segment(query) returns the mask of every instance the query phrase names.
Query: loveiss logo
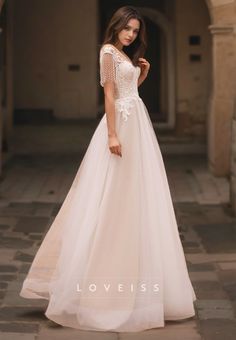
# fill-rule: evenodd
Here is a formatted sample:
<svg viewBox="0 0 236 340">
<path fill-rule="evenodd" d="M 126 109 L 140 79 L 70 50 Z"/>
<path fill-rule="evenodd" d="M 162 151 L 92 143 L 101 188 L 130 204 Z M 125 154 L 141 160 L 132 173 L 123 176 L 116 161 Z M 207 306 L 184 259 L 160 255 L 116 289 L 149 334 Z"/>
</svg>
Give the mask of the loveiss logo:
<svg viewBox="0 0 236 340">
<path fill-rule="evenodd" d="M 150 292 L 157 293 L 161 290 L 160 289 L 159 283 L 155 282 L 153 283 L 143 281 L 142 283 L 132 282 L 126 283 L 128 282 L 116 282 L 118 283 L 111 282 L 107 280 L 103 282 L 88 282 L 88 280 L 85 281 L 87 282 L 82 284 L 78 283 L 76 285 L 76 291 L 79 293 L 86 291 L 88 292 L 95 293 L 103 290 L 104 293 L 114 292 L 122 294 L 123 293 L 137 293 L 138 291 L 142 293 Z"/>
</svg>

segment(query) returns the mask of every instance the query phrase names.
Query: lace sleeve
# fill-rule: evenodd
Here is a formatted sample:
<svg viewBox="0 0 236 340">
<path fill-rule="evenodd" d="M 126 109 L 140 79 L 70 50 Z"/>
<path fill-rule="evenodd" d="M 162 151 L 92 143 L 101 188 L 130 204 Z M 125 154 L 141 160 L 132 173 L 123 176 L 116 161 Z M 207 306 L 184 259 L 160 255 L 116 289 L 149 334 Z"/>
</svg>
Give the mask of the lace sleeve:
<svg viewBox="0 0 236 340">
<path fill-rule="evenodd" d="M 105 50 L 101 52 L 100 65 L 100 83 L 102 87 L 103 87 L 106 82 L 115 82 L 116 76 L 115 64 L 114 60 L 114 56 L 111 50 L 109 49 L 103 49 Z"/>
</svg>

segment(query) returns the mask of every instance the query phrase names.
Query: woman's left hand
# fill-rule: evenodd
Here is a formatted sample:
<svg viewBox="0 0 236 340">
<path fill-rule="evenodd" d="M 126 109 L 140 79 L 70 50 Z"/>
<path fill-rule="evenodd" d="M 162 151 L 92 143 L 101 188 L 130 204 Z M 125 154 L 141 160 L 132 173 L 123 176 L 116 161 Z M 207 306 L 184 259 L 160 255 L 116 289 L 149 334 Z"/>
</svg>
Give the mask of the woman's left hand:
<svg viewBox="0 0 236 340">
<path fill-rule="evenodd" d="M 141 74 L 147 76 L 148 73 L 150 68 L 150 63 L 144 58 L 139 58 L 139 62 L 138 63 L 141 69 Z"/>
</svg>

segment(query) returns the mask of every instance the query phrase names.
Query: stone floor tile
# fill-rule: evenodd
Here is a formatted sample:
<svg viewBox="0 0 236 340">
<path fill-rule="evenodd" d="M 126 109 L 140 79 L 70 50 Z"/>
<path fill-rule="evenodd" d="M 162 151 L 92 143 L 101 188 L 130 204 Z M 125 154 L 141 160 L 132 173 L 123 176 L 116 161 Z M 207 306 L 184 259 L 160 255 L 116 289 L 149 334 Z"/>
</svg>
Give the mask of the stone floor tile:
<svg viewBox="0 0 236 340">
<path fill-rule="evenodd" d="M 233 269 L 231 270 L 236 270 L 236 261 L 232 261 L 234 262 L 219 262 L 218 265 L 221 270 L 229 270 Z"/>
<path fill-rule="evenodd" d="M 221 282 L 226 285 L 229 284 L 236 284 L 236 270 L 232 270 L 228 269 L 229 270 L 223 270 L 222 272 L 222 270 L 218 272 L 218 275 Z"/>
<path fill-rule="evenodd" d="M 228 295 L 226 293 L 219 282 L 215 281 L 192 281 L 193 286 L 196 291 L 196 294 L 198 299 L 228 299 Z"/>
<path fill-rule="evenodd" d="M 20 217 L 18 220 L 18 221 L 13 230 L 16 231 L 24 232 L 28 233 L 33 232 L 39 233 L 37 232 L 45 232 L 47 228 L 49 223 L 49 219 L 46 217 Z"/>
<path fill-rule="evenodd" d="M 15 249 L 11 249 L 3 247 L 1 247 L 0 250 L 0 259 L 1 263 L 8 263 L 12 261 L 13 260 L 17 250 Z"/>
<path fill-rule="evenodd" d="M 14 273 L 18 271 L 18 270 L 17 266 L 8 264 L 0 264 L 0 273 Z"/>
<path fill-rule="evenodd" d="M 236 241 L 235 222 L 230 223 L 219 223 L 195 225 L 194 228 L 200 237 L 202 241 L 204 247 L 208 253 L 236 253 Z"/>
<path fill-rule="evenodd" d="M 196 322 L 191 320 L 183 321 L 165 321 L 165 327 L 155 328 L 141 332 L 135 333 L 120 333 L 119 340 L 154 340 L 158 339 L 165 340 L 201 340 L 202 338 L 199 333 L 197 327 Z"/>
<path fill-rule="evenodd" d="M 207 320 L 200 320 L 199 323 L 202 335 L 204 340 L 235 340 L 236 328 L 236 321 L 234 320 L 220 319 L 211 319 Z"/>
<path fill-rule="evenodd" d="M 66 340 L 64 339 L 71 340 L 116 340 L 120 339 L 117 332 L 112 332 L 90 331 L 89 331 L 74 329 L 73 329 L 69 327 L 62 327 L 59 325 L 54 325 L 50 322 L 48 322 L 48 327 L 43 326 L 39 332 L 37 339 L 38 340 L 46 340 L 44 339 L 53 340 Z"/>
<path fill-rule="evenodd" d="M 15 281 L 17 279 L 17 275 L 16 274 L 12 275 L 14 274 L 0 274 L 0 282 L 6 282 Z"/>
<path fill-rule="evenodd" d="M 234 319 L 234 312 L 233 307 L 229 300 L 197 300 L 196 302 L 196 306 L 198 311 L 198 315 L 199 319 Z"/>
<path fill-rule="evenodd" d="M 220 253 L 222 254 L 214 253 L 210 254 L 206 253 L 193 254 L 189 254 L 188 253 L 187 258 L 191 263 L 196 264 L 211 262 L 214 263 L 214 262 L 231 261 L 236 261 L 236 251 L 235 253 L 228 254 L 230 253 Z"/>
<path fill-rule="evenodd" d="M 205 271 L 199 272 L 201 271 L 194 271 L 196 272 L 191 272 L 189 273 L 191 281 L 217 281 L 218 279 L 218 278 L 217 274 L 213 271 Z"/>
<path fill-rule="evenodd" d="M 22 321 L 27 323 L 30 322 L 43 322 L 47 321 L 47 319 L 45 315 L 44 316 L 45 309 L 41 307 L 27 306 L 2 306 L 0 309 L 0 318 L 1 322 L 6 321 L 4 322 L 13 321 L 17 322 Z"/>
<path fill-rule="evenodd" d="M 20 333 L 15 332 L 15 333 L 10 332 L 4 333 L 2 332 L 0 335 L 0 339 L 3 340 L 36 340 L 37 336 L 36 334 Z"/>
<path fill-rule="evenodd" d="M 19 295 L 19 291 L 15 290 L 9 291 L 8 289 L 7 292 L 4 298 L 3 299 L 3 305 L 6 306 L 29 306 L 42 307 L 46 309 L 46 308 L 48 304 L 47 300 L 41 299 L 27 299 L 20 296 Z"/>
<path fill-rule="evenodd" d="M 8 225 L 9 227 L 13 227 L 15 226 L 17 222 L 17 218 L 12 216 L 1 216 L 1 213 L 0 216 L 0 224 Z M 1 184 L 0 182 L 0 186 L 1 188 Z"/>
<path fill-rule="evenodd" d="M 22 262 L 27 262 L 32 263 L 34 256 L 31 254 L 26 253 L 21 251 L 17 251 L 15 254 L 14 259 Z"/>
<path fill-rule="evenodd" d="M 214 271 L 215 269 L 215 268 L 214 264 L 210 263 L 191 264 L 188 260 L 187 262 L 188 268 L 189 271 L 196 272 L 203 272 Z"/>
<path fill-rule="evenodd" d="M 8 237 L 2 236 L 0 239 L 0 247 L 3 247 L 15 249 L 23 248 L 21 249 L 29 248 L 33 245 L 34 241 L 32 240 L 28 240 L 22 239 L 18 237 Z"/>
<path fill-rule="evenodd" d="M 37 323 L 28 323 L 18 322 L 20 323 L 15 322 L 7 323 L 1 322 L 0 325 L 0 335 L 1 337 L 1 332 L 7 332 L 26 333 L 33 333 L 37 334 L 39 330 L 39 324 Z"/>
<path fill-rule="evenodd" d="M 0 282 L 0 289 L 4 289 L 7 288 L 8 284 L 7 282 Z"/>
</svg>

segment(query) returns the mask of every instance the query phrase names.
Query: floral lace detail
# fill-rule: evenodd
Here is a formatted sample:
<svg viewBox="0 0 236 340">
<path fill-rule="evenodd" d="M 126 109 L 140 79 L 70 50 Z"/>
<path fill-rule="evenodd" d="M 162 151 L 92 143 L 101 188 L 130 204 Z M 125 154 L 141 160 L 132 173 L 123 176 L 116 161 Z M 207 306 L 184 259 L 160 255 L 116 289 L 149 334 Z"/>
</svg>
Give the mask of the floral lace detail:
<svg viewBox="0 0 236 340">
<path fill-rule="evenodd" d="M 115 102 L 116 107 L 119 113 L 121 113 L 124 121 L 127 121 L 128 117 L 131 113 L 131 110 L 134 106 L 133 99 L 132 97 L 129 97 L 125 98 L 117 99 Z"/>
<path fill-rule="evenodd" d="M 142 99 L 138 96 L 131 96 L 133 97 L 120 98 L 115 100 L 115 107 L 117 112 L 121 114 L 124 122 L 125 122 L 128 120 L 128 116 L 131 115 L 132 112 L 131 111 L 134 107 L 135 102 L 133 101 L 138 100 L 142 102 Z M 107 124 L 106 119 L 106 115 L 104 115 L 103 118 L 103 123 L 106 124 Z"/>
</svg>

